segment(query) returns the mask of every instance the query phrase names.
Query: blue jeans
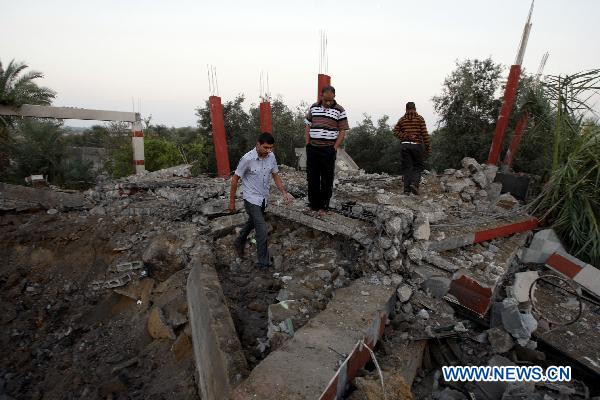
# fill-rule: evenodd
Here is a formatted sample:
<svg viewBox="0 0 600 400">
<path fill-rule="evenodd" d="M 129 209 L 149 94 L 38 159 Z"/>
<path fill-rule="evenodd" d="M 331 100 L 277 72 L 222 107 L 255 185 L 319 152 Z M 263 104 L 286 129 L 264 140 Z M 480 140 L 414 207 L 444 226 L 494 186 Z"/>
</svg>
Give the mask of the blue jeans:
<svg viewBox="0 0 600 400">
<path fill-rule="evenodd" d="M 264 199 L 261 206 L 255 205 L 245 200 L 244 201 L 244 207 L 249 218 L 248 220 L 240 232 L 239 236 L 235 239 L 235 243 L 243 248 L 245 246 L 247 237 L 253 228 L 255 230 L 256 236 L 258 259 L 259 266 L 267 267 L 270 263 L 267 242 L 267 227 L 264 216 L 265 212 L 265 203 Z"/>
</svg>

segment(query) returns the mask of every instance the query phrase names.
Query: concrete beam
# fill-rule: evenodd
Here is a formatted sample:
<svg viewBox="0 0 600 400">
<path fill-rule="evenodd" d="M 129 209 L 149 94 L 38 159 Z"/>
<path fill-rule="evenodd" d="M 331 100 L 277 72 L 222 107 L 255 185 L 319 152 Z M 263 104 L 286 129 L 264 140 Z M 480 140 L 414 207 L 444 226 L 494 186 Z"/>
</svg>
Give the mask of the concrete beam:
<svg viewBox="0 0 600 400">
<path fill-rule="evenodd" d="M 370 355 L 366 347 L 373 348 L 380 339 L 388 316 L 394 307 L 395 297 L 395 287 L 389 286 L 373 285 L 359 278 L 345 288 L 338 289 L 326 309 L 312 319 L 295 333 L 293 337 L 280 348 L 272 352 L 252 370 L 250 376 L 233 391 L 232 398 L 236 400 L 263 399 L 313 399 L 330 400 L 342 398 L 347 384 L 355 377 L 358 371 L 369 360 Z"/>
<path fill-rule="evenodd" d="M 106 121 L 113 121 L 134 122 L 139 119 L 139 114 L 132 112 L 126 112 L 103 110 L 98 110 L 78 108 L 31 105 L 24 105 L 18 108 L 8 107 L 10 106 L 0 105 L 0 115 L 9 116 L 31 117 L 42 118 L 71 119 Z"/>
<path fill-rule="evenodd" d="M 204 255 L 199 255 L 191 261 L 192 267 L 187 282 L 187 295 L 189 318 L 192 331 L 192 340 L 198 377 L 198 387 L 202 399 L 228 399 L 232 391 L 248 373 L 246 360 L 240 343 L 216 272 L 213 267 L 205 262 Z"/>
</svg>

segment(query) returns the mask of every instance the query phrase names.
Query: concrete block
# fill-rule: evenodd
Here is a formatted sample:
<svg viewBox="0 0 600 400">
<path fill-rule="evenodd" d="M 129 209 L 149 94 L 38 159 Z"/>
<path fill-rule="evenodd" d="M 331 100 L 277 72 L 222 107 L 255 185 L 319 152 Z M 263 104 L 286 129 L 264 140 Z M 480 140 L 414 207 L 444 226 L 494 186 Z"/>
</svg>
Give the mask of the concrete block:
<svg viewBox="0 0 600 400">
<path fill-rule="evenodd" d="M 204 263 L 202 258 L 195 257 L 191 263 L 191 269 L 187 283 L 187 296 L 189 317 L 192 333 L 192 342 L 198 376 L 198 387 L 202 399 L 228 399 L 232 391 L 248 373 L 248 366 L 221 288 L 217 274 L 212 266 Z"/>
</svg>

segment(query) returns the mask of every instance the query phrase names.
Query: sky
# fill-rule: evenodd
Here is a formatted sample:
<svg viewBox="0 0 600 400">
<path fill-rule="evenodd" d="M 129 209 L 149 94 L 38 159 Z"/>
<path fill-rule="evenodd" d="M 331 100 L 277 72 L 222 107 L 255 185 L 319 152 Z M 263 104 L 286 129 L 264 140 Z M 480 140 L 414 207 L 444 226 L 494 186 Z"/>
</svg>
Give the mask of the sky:
<svg viewBox="0 0 600 400">
<path fill-rule="evenodd" d="M 152 122 L 169 126 L 196 126 L 195 108 L 204 104 L 209 95 L 207 63 L 217 68 L 219 94 L 225 102 L 242 93 L 246 98 L 246 106 L 259 102 L 260 70 L 268 71 L 270 92 L 292 107 L 315 101 L 319 68 L 320 30 L 326 30 L 328 38 L 328 73 L 336 90 L 336 99 L 348 112 L 351 127 L 368 114 L 376 120 L 385 114 L 394 122 L 402 115 L 406 101 L 414 101 L 432 131 L 439 120 L 433 109 L 432 97 L 439 94 L 445 77 L 453 71 L 457 60 L 489 57 L 507 67 L 513 64 L 530 4 L 530 0 L 378 1 L 210 1 L 56 0 L 50 1 L 0 0 L 0 59 L 4 65 L 13 59 L 26 62 L 32 69 L 42 71 L 46 77 L 38 83 L 58 92 L 53 105 L 140 112 L 144 118 L 152 114 Z M 543 53 L 550 51 L 544 74 L 566 74 L 600 66 L 600 46 L 597 23 L 600 12 L 600 0 L 538 0 L 535 5 L 529 42 L 523 64 L 526 71 L 536 72 Z M 72 120 L 66 123 L 71 126 L 91 126 L 93 122 Z"/>
</svg>

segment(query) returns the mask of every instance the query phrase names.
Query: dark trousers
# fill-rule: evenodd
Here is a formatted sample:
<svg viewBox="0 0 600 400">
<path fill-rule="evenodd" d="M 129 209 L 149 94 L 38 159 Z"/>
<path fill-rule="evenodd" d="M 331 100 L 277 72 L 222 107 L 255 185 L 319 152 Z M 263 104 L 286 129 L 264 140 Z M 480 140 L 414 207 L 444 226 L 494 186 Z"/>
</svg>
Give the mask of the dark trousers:
<svg viewBox="0 0 600 400">
<path fill-rule="evenodd" d="M 421 144 L 401 144 L 401 158 L 404 181 L 404 192 L 406 193 L 411 192 L 411 186 L 418 190 L 421 178 L 421 174 L 424 168 L 424 152 Z"/>
<path fill-rule="evenodd" d="M 332 195 L 332 190 L 334 178 L 336 156 L 337 154 L 336 149 L 332 146 L 317 146 L 306 144 L 308 193 L 308 197 L 310 206 L 312 210 L 328 209 L 330 200 Z"/>
<path fill-rule="evenodd" d="M 264 199 L 261 206 L 255 205 L 245 200 L 244 201 L 244 206 L 249 218 L 248 220 L 240 232 L 239 236 L 235 239 L 235 243 L 243 248 L 245 246 L 247 237 L 253 228 L 256 232 L 256 236 L 258 259 L 259 266 L 268 266 L 270 263 L 267 242 L 267 226 L 264 215 L 265 213 L 265 204 Z"/>
</svg>

